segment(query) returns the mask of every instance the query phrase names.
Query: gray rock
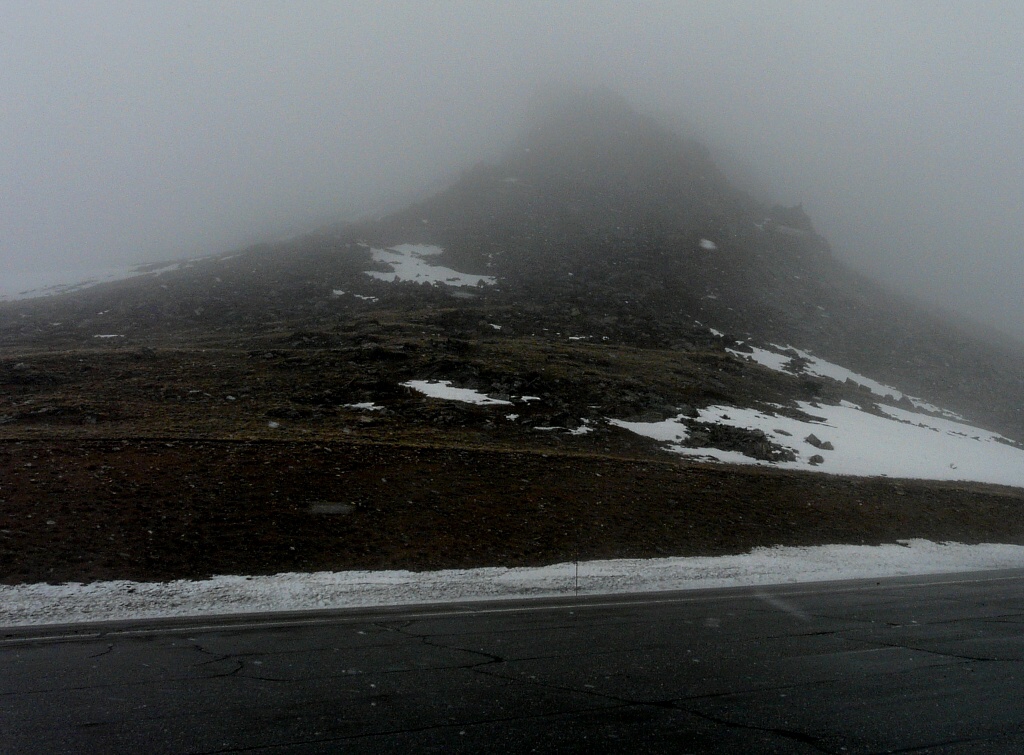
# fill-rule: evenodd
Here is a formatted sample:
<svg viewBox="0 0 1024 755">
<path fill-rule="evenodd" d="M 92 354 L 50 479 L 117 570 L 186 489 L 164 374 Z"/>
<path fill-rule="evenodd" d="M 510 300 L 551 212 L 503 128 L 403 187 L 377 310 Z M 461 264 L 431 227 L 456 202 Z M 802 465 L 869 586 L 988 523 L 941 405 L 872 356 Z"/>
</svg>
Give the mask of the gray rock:
<svg viewBox="0 0 1024 755">
<path fill-rule="evenodd" d="M 811 434 L 804 438 L 804 441 L 818 449 L 827 450 L 835 450 L 831 442 L 826 441 L 821 441 L 815 434 Z"/>
</svg>

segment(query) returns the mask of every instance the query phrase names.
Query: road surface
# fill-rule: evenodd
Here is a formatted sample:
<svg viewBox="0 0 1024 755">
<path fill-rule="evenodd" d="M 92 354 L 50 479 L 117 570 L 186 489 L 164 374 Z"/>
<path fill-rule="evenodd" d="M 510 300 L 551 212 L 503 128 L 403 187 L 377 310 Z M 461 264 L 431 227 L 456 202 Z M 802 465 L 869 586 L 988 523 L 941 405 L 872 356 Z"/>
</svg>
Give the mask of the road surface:
<svg viewBox="0 0 1024 755">
<path fill-rule="evenodd" d="M 835 752 L 1011 753 L 1024 751 L 1024 570 L 822 584 L 496 603 L 0 630 L 0 752 L 162 752 L 384 753 L 433 752 Z"/>
</svg>

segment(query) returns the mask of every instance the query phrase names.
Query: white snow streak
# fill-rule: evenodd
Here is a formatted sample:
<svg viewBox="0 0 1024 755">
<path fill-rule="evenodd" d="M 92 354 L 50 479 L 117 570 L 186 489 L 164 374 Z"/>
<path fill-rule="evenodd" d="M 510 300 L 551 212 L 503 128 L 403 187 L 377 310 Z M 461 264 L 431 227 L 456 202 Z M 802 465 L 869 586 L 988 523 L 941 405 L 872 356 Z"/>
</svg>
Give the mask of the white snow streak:
<svg viewBox="0 0 1024 755">
<path fill-rule="evenodd" d="M 955 419 L 964 420 L 962 416 L 954 412 L 946 410 L 918 398 L 907 395 L 895 388 L 881 383 L 839 365 L 814 356 L 806 351 L 787 346 L 771 344 L 776 351 L 751 346 L 753 353 L 748 353 L 726 348 L 729 353 L 741 358 L 749 358 L 761 365 L 777 371 L 794 374 L 789 368 L 793 356 L 781 352 L 793 352 L 806 362 L 802 373 L 814 376 L 829 378 L 844 384 L 848 380 L 868 389 L 873 395 L 899 402 L 905 395 L 914 407 Z"/>
</svg>

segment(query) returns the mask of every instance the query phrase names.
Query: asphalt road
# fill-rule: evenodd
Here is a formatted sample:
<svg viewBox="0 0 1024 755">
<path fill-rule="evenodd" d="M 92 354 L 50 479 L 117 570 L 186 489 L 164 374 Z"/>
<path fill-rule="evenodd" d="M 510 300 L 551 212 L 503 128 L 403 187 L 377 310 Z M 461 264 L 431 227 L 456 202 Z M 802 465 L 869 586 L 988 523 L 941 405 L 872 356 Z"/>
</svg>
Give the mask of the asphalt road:
<svg viewBox="0 0 1024 755">
<path fill-rule="evenodd" d="M 1024 753 L 1024 576 L 1024 571 L 616 597 L 169 621 L 0 630 L 0 752 L 76 752 L 346 752 L 387 753 L 430 752 L 844 752 Z"/>
</svg>

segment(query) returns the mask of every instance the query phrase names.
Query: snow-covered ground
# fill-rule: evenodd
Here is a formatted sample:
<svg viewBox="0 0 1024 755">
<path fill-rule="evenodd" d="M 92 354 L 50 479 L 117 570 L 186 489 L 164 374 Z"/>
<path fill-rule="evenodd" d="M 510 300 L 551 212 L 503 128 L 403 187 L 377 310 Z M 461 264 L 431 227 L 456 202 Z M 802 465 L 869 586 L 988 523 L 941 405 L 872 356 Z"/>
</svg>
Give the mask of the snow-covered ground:
<svg viewBox="0 0 1024 755">
<path fill-rule="evenodd" d="M 1009 444 L 1000 435 L 958 422 L 884 405 L 877 405 L 881 415 L 869 413 L 848 402 L 838 406 L 798 402 L 799 409 L 816 419 L 805 421 L 753 409 L 730 406 L 711 406 L 699 411 L 699 419 L 678 418 L 651 423 L 610 420 L 612 424 L 668 444 L 667 448 L 682 455 L 700 457 L 731 463 L 761 464 L 790 469 L 810 469 L 837 474 L 943 480 L 963 480 L 1024 487 L 1024 450 Z M 689 436 L 688 422 L 694 421 L 762 431 L 773 444 L 795 451 L 796 461 L 761 462 L 740 452 L 708 448 L 692 448 L 681 445 Z M 805 440 L 813 435 L 822 444 L 832 444 L 830 451 Z M 819 464 L 810 463 L 813 456 L 822 457 Z"/>
<path fill-rule="evenodd" d="M 798 402 L 794 405 L 804 417 L 790 417 L 781 405 L 759 409 L 722 405 L 699 409 L 695 418 L 683 415 L 653 423 L 608 419 L 607 423 L 666 444 L 667 450 L 686 456 L 726 463 L 766 465 L 848 475 L 979 482 L 1024 487 L 1024 447 L 998 434 L 970 425 L 952 413 L 911 398 L 919 411 L 911 411 L 884 403 L 872 403 L 868 410 L 844 400 L 838 405 Z M 685 446 L 696 423 L 760 431 L 774 446 L 794 452 L 793 461 L 763 461 L 736 450 Z M 508 405 L 513 402 L 492 398 L 472 389 L 452 387 L 452 382 L 412 380 L 401 384 L 433 398 L 485 405 Z M 851 379 L 870 388 L 874 397 L 901 398 L 903 393 L 821 359 L 812 363 L 816 374 L 836 380 Z M 753 359 L 780 372 L 791 357 L 755 347 Z M 593 431 L 593 424 L 585 420 L 570 434 L 581 435 Z M 535 426 L 535 431 L 564 431 L 568 429 L 558 426 Z M 533 396 L 522 396 L 515 400 L 526 402 L 540 400 Z M 508 414 L 505 418 L 517 421 L 519 414 Z"/>
<path fill-rule="evenodd" d="M 373 262 L 383 263 L 391 266 L 392 272 L 367 271 L 366 274 L 379 280 L 390 282 L 405 281 L 461 287 L 496 284 L 496 277 L 461 273 L 450 268 L 430 263 L 427 258 L 443 254 L 443 249 L 437 246 L 418 244 L 404 244 L 386 249 L 371 249 Z"/>
<path fill-rule="evenodd" d="M 339 608 L 494 599 L 643 592 L 929 574 L 1024 567 L 1024 546 L 992 544 L 972 545 L 911 540 L 883 546 L 838 545 L 795 548 L 760 548 L 739 556 L 599 561 L 561 564 L 534 568 L 488 568 L 415 573 L 406 571 L 290 573 L 267 576 L 221 576 L 202 581 L 182 580 L 164 583 L 117 581 L 82 584 L 0 586 L 0 626 L 31 625 L 126 619 Z"/>
<path fill-rule="evenodd" d="M 777 351 L 752 346 L 752 353 L 727 349 L 739 358 L 750 359 L 771 369 L 792 374 L 792 353 L 804 360 L 803 372 L 841 382 L 852 381 L 868 389 L 872 399 L 886 399 L 864 407 L 843 400 L 839 405 L 799 402 L 794 406 L 806 416 L 800 419 L 788 417 L 783 407 L 775 406 L 759 409 L 720 405 L 699 409 L 697 417 L 680 416 L 657 422 L 634 422 L 611 419 L 608 423 L 666 444 L 666 449 L 684 455 L 728 463 L 755 464 L 860 476 L 885 476 L 922 479 L 969 481 L 1024 487 L 1024 447 L 993 432 L 969 425 L 962 417 L 835 364 L 790 347 L 774 346 Z M 752 458 L 739 451 L 683 445 L 699 427 L 699 423 L 761 431 L 773 445 L 792 451 L 796 460 L 769 462 Z M 915 411 L 889 405 L 904 398 L 910 401 Z"/>
</svg>

